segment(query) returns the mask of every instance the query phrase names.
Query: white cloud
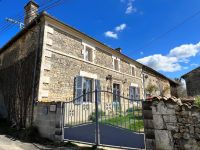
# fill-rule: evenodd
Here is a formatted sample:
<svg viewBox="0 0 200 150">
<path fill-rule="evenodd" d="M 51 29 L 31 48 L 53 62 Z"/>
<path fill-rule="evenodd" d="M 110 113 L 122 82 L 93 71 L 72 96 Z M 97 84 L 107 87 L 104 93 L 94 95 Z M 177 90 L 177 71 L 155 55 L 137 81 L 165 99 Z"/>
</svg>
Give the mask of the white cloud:
<svg viewBox="0 0 200 150">
<path fill-rule="evenodd" d="M 196 56 L 200 49 L 200 42 L 196 44 L 185 44 L 175 48 L 171 50 L 170 51 L 169 56 L 171 56 L 176 57 L 180 59 L 186 59 L 193 56 Z"/>
<path fill-rule="evenodd" d="M 124 23 L 120 25 L 116 27 L 115 26 L 115 30 L 116 32 L 123 31 L 126 27 L 127 25 Z"/>
<path fill-rule="evenodd" d="M 186 69 L 187 68 L 186 66 L 182 66 L 182 63 L 186 64 L 189 62 L 189 58 L 196 56 L 200 51 L 200 42 L 196 44 L 187 44 L 181 45 L 170 50 L 168 55 L 156 54 L 139 59 L 137 60 L 141 63 L 153 68 L 158 71 L 170 72 L 174 72 L 178 71 L 182 69 Z"/>
<path fill-rule="evenodd" d="M 106 37 L 109 37 L 114 39 L 118 39 L 118 37 L 117 33 L 115 33 L 112 31 L 108 31 L 104 33 Z"/>
<path fill-rule="evenodd" d="M 119 24 L 121 25 L 115 27 L 113 31 L 107 31 L 103 34 L 107 37 L 109 37 L 114 39 L 118 39 L 118 34 L 119 32 L 124 30 L 127 26 L 124 22 L 123 24 Z"/>
<path fill-rule="evenodd" d="M 134 6 L 133 4 L 134 0 L 128 0 L 127 7 L 125 12 L 126 14 L 130 14 L 136 12 L 137 12 L 137 10 Z"/>
<path fill-rule="evenodd" d="M 157 54 L 149 56 L 136 60 L 144 64 L 153 68 L 153 69 L 167 72 L 172 72 L 181 70 L 181 67 L 176 57 L 170 57 L 164 56 L 160 54 Z"/>
</svg>

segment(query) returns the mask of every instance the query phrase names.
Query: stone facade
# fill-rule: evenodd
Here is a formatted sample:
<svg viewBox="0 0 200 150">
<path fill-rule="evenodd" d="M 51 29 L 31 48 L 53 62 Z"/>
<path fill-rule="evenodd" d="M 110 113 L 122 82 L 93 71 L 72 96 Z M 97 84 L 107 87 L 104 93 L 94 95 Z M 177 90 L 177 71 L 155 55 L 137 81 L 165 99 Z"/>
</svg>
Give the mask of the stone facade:
<svg viewBox="0 0 200 150">
<path fill-rule="evenodd" d="M 124 58 L 120 59 L 120 71 L 113 70 L 113 56 L 120 57 L 120 54 L 113 54 L 109 53 L 92 43 L 88 44 L 84 39 L 76 37 L 62 30 L 55 26 L 50 25 L 46 25 L 47 30 L 45 30 L 47 36 L 45 41 L 50 41 L 51 44 L 47 43 L 44 47 L 43 51 L 45 56 L 42 65 L 44 69 L 41 72 L 41 79 L 46 80 L 48 77 L 48 84 L 41 80 L 40 85 L 40 92 L 39 101 L 66 101 L 66 99 L 74 97 L 74 80 L 77 75 L 83 76 L 85 77 L 99 79 L 101 83 L 102 88 L 112 89 L 112 84 L 116 83 L 120 84 L 121 93 L 124 93 L 126 96 L 129 92 L 129 86 L 134 85 L 141 88 L 139 95 L 142 99 L 143 91 L 142 75 L 142 66 L 136 63 L 132 62 L 128 62 Z M 88 61 L 84 60 L 83 51 L 85 43 L 86 44 L 94 48 L 93 54 L 94 58 L 93 62 Z M 131 68 L 130 64 L 135 65 L 136 76 L 131 75 Z M 112 80 L 110 81 L 106 80 L 106 76 L 112 75 Z M 44 68 L 46 66 L 50 66 L 49 69 Z M 46 56 L 47 53 L 50 56 Z M 47 95 L 44 93 L 48 93 Z"/>
<path fill-rule="evenodd" d="M 149 109 L 149 114 L 145 113 L 144 112 L 145 121 L 146 145 L 147 149 L 173 150 L 178 150 L 182 149 L 187 150 L 199 150 L 200 148 L 200 132 L 199 128 L 200 116 L 199 111 L 200 113 L 200 108 L 195 106 L 190 106 L 186 104 L 184 104 L 179 100 L 175 101 L 169 100 L 165 101 L 161 100 L 163 101 L 144 102 L 145 107 L 151 108 L 151 110 Z M 149 118 L 148 117 L 149 115 L 153 116 Z M 151 132 L 148 131 L 150 130 Z"/>
<path fill-rule="evenodd" d="M 151 71 L 146 71 L 147 75 L 148 73 L 148 78 L 145 79 L 145 87 L 147 90 L 149 86 L 154 86 L 156 87 L 154 91 L 150 93 L 148 90 L 146 91 L 147 95 L 156 96 L 160 96 L 160 95 L 168 97 L 172 96 L 171 95 L 170 86 L 170 82 L 168 80 L 161 77 L 157 75 Z"/>
<path fill-rule="evenodd" d="M 197 68 L 186 74 L 182 76 L 183 80 L 184 78 L 186 82 L 187 94 L 189 96 L 196 96 L 200 95 L 200 84 L 196 84 L 199 83 L 200 83 L 200 67 Z"/>
<path fill-rule="evenodd" d="M 41 24 L 37 24 L 39 25 L 31 26 L 27 27 L 28 30 L 24 30 L 13 38 L 8 44 L 1 48 L 0 55 L 1 62 L 0 67 L 0 90 L 2 94 L 0 102 L 2 102 L 2 106 L 6 112 L 8 119 L 13 121 L 21 126 L 30 125 L 32 118 L 33 102 L 33 94 L 37 93 L 37 88 L 33 89 L 34 82 L 33 84 L 34 77 L 37 84 L 38 76 L 37 70 L 36 61 L 36 52 L 39 51 L 41 41 L 39 37 L 42 36 L 42 28 Z M 38 56 L 39 58 L 39 53 Z"/>
</svg>

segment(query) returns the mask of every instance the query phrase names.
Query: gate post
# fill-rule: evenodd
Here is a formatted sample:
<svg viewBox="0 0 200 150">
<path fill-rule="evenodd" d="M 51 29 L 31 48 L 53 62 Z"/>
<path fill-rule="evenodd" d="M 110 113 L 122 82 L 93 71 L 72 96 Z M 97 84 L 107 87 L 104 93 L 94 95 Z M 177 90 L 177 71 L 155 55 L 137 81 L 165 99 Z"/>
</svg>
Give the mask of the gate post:
<svg viewBox="0 0 200 150">
<path fill-rule="evenodd" d="M 95 128 L 96 132 L 95 130 L 96 140 L 96 146 L 99 146 L 100 141 L 99 143 L 100 140 L 99 127 L 99 121 L 98 120 L 99 116 L 98 112 L 99 114 L 98 109 L 98 92 L 96 88 L 95 91 L 95 114 L 96 126 L 96 130 Z"/>
</svg>

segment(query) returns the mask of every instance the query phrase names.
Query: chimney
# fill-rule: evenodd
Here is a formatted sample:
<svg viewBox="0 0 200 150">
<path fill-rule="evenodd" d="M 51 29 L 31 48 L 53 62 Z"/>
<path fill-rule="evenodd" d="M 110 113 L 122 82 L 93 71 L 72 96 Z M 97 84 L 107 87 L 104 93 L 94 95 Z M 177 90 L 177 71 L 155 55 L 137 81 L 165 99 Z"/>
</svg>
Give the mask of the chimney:
<svg viewBox="0 0 200 150">
<path fill-rule="evenodd" d="M 33 19 L 37 17 L 38 13 L 38 11 L 39 5 L 32 0 L 30 0 L 26 5 L 24 8 L 25 10 L 25 16 L 24 23 L 26 27 Z"/>
<path fill-rule="evenodd" d="M 122 50 L 121 48 L 120 48 L 116 48 L 115 50 L 119 52 L 120 54 Z"/>
</svg>

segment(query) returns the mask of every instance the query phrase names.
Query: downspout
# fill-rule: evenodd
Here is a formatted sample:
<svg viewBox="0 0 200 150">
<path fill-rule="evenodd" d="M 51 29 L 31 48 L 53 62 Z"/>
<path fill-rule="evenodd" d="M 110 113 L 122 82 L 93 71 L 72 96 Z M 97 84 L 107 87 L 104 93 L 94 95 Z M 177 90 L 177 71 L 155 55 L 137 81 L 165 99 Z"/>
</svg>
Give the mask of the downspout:
<svg viewBox="0 0 200 150">
<path fill-rule="evenodd" d="M 143 86 L 144 100 L 146 100 L 146 94 L 145 83 L 145 79 L 144 66 L 142 68 L 142 76 Z"/>
<path fill-rule="evenodd" d="M 37 50 L 35 52 L 35 58 L 34 67 L 33 76 L 32 89 L 32 93 L 31 97 L 32 101 L 32 110 L 31 114 L 32 112 L 31 117 L 31 125 L 33 125 L 33 121 L 34 117 L 33 118 L 34 112 L 34 106 L 36 101 L 34 97 L 35 97 L 35 87 L 36 75 L 37 65 L 38 59 L 38 55 L 40 48 L 41 33 L 42 31 L 41 25 L 39 25 L 38 44 Z M 38 23 L 36 19 L 36 21 L 36 26 Z"/>
</svg>

